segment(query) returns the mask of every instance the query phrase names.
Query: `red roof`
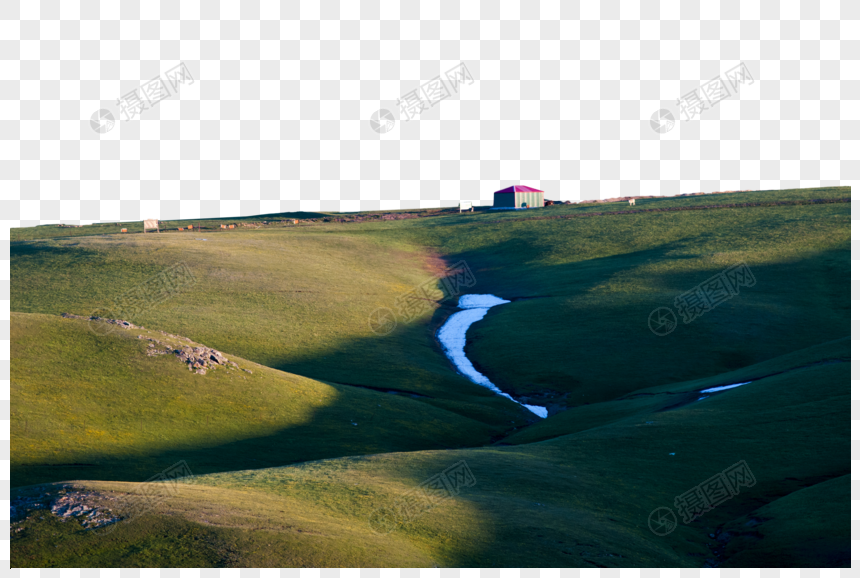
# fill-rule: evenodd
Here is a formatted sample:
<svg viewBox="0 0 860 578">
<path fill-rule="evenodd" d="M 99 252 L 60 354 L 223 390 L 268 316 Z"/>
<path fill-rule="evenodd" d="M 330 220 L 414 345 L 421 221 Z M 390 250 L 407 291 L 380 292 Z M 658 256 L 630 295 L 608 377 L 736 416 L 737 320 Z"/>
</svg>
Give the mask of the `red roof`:
<svg viewBox="0 0 860 578">
<path fill-rule="evenodd" d="M 517 185 L 503 189 L 494 193 L 495 194 L 511 194 L 517 192 L 544 192 L 544 191 L 521 185 Z"/>
</svg>

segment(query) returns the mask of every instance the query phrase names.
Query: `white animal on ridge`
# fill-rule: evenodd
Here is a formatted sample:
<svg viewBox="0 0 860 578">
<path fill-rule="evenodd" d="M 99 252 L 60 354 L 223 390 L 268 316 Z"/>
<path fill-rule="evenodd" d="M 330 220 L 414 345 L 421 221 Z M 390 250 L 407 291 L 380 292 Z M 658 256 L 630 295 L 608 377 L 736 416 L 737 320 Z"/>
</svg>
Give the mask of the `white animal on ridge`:
<svg viewBox="0 0 860 578">
<path fill-rule="evenodd" d="M 628 201 L 630 206 L 635 206 L 635 199 L 629 199 Z"/>
</svg>

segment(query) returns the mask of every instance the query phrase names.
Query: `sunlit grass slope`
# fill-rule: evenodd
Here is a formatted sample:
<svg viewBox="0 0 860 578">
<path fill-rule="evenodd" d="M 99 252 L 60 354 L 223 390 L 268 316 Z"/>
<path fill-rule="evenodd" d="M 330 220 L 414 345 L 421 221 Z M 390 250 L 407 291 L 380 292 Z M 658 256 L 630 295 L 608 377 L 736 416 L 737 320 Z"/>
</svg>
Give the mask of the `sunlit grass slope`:
<svg viewBox="0 0 860 578">
<path fill-rule="evenodd" d="M 328 224 L 306 229 L 238 231 L 201 240 L 195 235 L 116 236 L 12 243 L 12 309 L 17 311 L 88 314 L 175 262 L 186 262 L 199 280 L 192 289 L 138 315 L 134 322 L 175 332 L 265 365 L 324 380 L 431 394 L 448 409 L 490 422 L 504 402 L 453 374 L 433 335 L 454 301 L 433 312 L 435 305 L 384 337 L 371 332 L 368 317 L 381 306 L 396 310 L 397 298 L 443 270 L 439 255 L 450 263 L 465 260 L 478 282 L 469 292 L 493 293 L 516 302 L 493 310 L 471 330 L 468 352 L 474 363 L 502 388 L 541 404 L 561 408 L 610 399 L 637 389 L 724 373 L 848 334 L 850 203 L 823 205 L 779 206 L 604 216 L 569 220 L 492 222 L 491 215 L 464 215 L 379 223 Z M 675 298 L 740 261 L 748 265 L 756 284 L 690 323 L 661 338 L 650 331 L 647 318 L 657 307 L 675 308 Z M 644 200 L 648 207 L 846 197 L 851 191 L 846 187 Z M 555 214 L 550 206 L 528 214 Z"/>
<path fill-rule="evenodd" d="M 85 321 L 35 314 L 12 313 L 12 410 L 11 445 L 13 486 L 80 478 L 143 481 L 183 459 L 195 474 L 270 466 L 329 457 L 432 448 L 449 448 L 486 443 L 496 431 L 486 425 L 405 396 L 321 382 L 261 366 L 224 352 L 240 369 L 217 368 L 204 375 L 193 373 L 174 355 L 146 356 L 148 341 L 137 336 L 152 337 L 178 346 L 183 344 L 156 331 L 118 329 L 104 337 L 90 331 Z"/>
<path fill-rule="evenodd" d="M 427 397 L 421 400 L 497 426 L 523 420 L 529 412 L 456 374 L 435 342 L 432 315 L 437 306 L 430 302 L 414 323 L 401 323 L 387 336 L 373 333 L 369 317 L 379 308 L 396 309 L 396 299 L 419 284 L 431 281 L 445 266 L 434 254 L 415 244 L 356 236 L 340 229 L 325 233 L 284 230 L 250 232 L 202 240 L 192 236 L 83 237 L 79 239 L 13 243 L 13 311 L 89 315 L 99 307 L 110 307 L 124 294 L 180 262 L 186 264 L 197 281 L 170 298 L 127 319 L 133 323 L 174 333 L 263 365 L 327 381 L 388 390 L 410 391 Z"/>
<path fill-rule="evenodd" d="M 849 520 L 829 513 L 849 506 L 840 481 L 849 473 L 849 336 L 850 203 L 672 211 L 524 221 L 523 217 L 628 209 L 622 204 L 454 215 L 407 220 L 194 234 L 86 236 L 38 240 L 39 231 L 25 229 L 12 240 L 12 486 L 75 479 L 109 497 L 141 490 L 132 485 L 183 459 L 197 476 L 142 517 L 124 521 L 102 538 L 40 510 L 13 530 L 12 566 L 640 566 L 769 565 L 781 557 L 801 565 L 841 564 L 847 559 Z M 433 304 L 383 337 L 371 331 L 368 318 L 378 307 L 396 308 L 397 298 L 462 259 L 477 279 L 469 293 L 491 293 L 510 300 L 470 328 L 467 355 L 501 388 L 555 412 L 542 423 L 516 405 L 457 375 L 433 338 L 455 301 Z M 128 320 L 148 328 L 97 337 L 83 321 L 58 318 L 63 311 L 86 316 L 178 262 L 189 266 L 196 283 Z M 660 537 L 648 528 L 648 514 L 743 459 L 757 482 L 697 520 Z M 648 315 L 714 275 L 743 261 L 757 280 L 730 300 L 661 338 L 649 329 Z M 388 534 L 373 533 L 369 520 L 378 509 L 392 506 L 424 481 L 463 459 L 475 476 L 475 484 Z M 181 335 L 223 352 L 253 373 L 222 369 L 196 376 L 170 356 L 147 357 L 138 334 L 158 336 L 157 329 Z M 643 200 L 638 208 L 845 198 L 848 188 Z M 749 380 L 753 383 L 698 399 L 697 390 Z M 793 521 L 808 514 L 810 499 L 826 501 L 808 525 Z M 15 488 L 13 495 L 57 490 L 47 487 Z"/>
</svg>

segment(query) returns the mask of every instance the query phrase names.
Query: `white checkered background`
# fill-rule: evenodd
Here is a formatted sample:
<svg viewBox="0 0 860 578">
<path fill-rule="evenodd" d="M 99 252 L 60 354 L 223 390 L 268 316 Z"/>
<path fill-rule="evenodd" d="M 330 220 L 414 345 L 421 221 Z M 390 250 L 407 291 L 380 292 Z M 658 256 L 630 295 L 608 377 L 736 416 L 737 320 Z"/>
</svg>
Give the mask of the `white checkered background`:
<svg viewBox="0 0 860 578">
<path fill-rule="evenodd" d="M 756 2 L 748 0 L 648 2 L 552 2 L 366 1 L 350 0 L 206 2 L 167 0 L 144 2 L 0 1 L 0 296 L 4 323 L 0 332 L 0 377 L 3 386 L 2 435 L 9 440 L 9 227 L 61 222 L 75 223 L 247 215 L 295 210 L 344 211 L 452 206 L 462 199 L 489 205 L 494 190 L 520 183 L 543 189 L 549 199 L 572 200 L 637 195 L 849 185 L 860 176 L 860 131 L 859 2 Z M 378 134 L 370 124 L 373 113 L 388 108 L 396 119 L 393 129 Z M 650 120 L 659 109 L 667 109 L 677 121 L 666 133 Z M 708 108 L 686 121 L 690 95 L 701 95 Z M 9 442 L 1 455 L 3 492 L 9 494 Z M 124 119 L 134 91 L 143 98 L 147 108 Z M 729 95 L 711 98 L 700 88 L 719 80 Z M 171 86 L 171 73 L 184 64 L 193 80 Z M 0 540 L 0 559 L 9 559 L 8 510 L 4 508 L 6 540 Z M 107 124 L 91 117 L 103 108 L 115 118 L 115 127 Z M 462 63 L 469 77 L 451 83 L 450 72 Z M 730 77 L 741 65 L 750 75 L 734 87 Z M 412 101 L 420 93 L 425 111 L 400 110 Z M 158 77 L 165 81 L 165 99 L 149 90 Z M 859 382 L 852 382 L 852 398 L 860 402 Z M 852 558 L 860 560 L 860 542 L 853 541 Z M 859 505 L 852 501 L 852 519 L 860 519 Z M 860 282 L 860 269 L 852 268 L 852 283 Z M 444 88 L 450 95 L 442 99 L 432 88 Z"/>
</svg>

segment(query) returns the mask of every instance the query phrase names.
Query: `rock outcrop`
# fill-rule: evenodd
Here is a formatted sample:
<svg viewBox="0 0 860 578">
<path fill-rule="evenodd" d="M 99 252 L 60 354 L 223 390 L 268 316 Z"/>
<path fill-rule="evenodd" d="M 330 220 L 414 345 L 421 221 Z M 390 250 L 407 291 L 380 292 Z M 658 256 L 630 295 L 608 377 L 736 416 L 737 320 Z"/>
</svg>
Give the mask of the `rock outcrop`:
<svg viewBox="0 0 860 578">
<path fill-rule="evenodd" d="M 177 348 L 170 344 L 140 334 L 137 338 L 151 341 L 147 347 L 147 355 L 151 356 L 172 354 L 188 366 L 189 371 L 204 375 L 210 370 L 219 367 L 225 367 L 229 369 L 237 369 L 238 365 L 234 362 L 230 361 L 219 351 L 203 346 L 197 346 L 183 345 Z"/>
<path fill-rule="evenodd" d="M 142 328 L 124 320 L 103 318 L 98 316 L 81 316 L 68 313 L 63 313 L 61 316 L 65 318 L 79 319 L 89 321 L 101 321 L 110 324 L 119 326 L 126 329 Z"/>
<path fill-rule="evenodd" d="M 22 532 L 25 528 L 20 524 L 35 510 L 49 510 L 55 515 L 64 520 L 75 519 L 79 521 L 85 529 L 97 529 L 121 521 L 121 517 L 113 514 L 111 508 L 105 505 L 105 501 L 115 500 L 115 498 L 103 495 L 93 491 L 82 490 L 70 485 L 64 485 L 55 493 L 51 491 L 39 494 L 14 499 L 10 505 L 11 527 L 12 533 Z"/>
<path fill-rule="evenodd" d="M 94 499 L 102 497 L 93 492 L 79 491 L 71 491 L 57 497 L 51 505 L 51 512 L 59 517 L 66 519 L 71 518 L 77 518 L 86 529 L 96 529 L 120 521 L 121 517 L 112 515 L 111 510 L 97 503 Z"/>
</svg>

